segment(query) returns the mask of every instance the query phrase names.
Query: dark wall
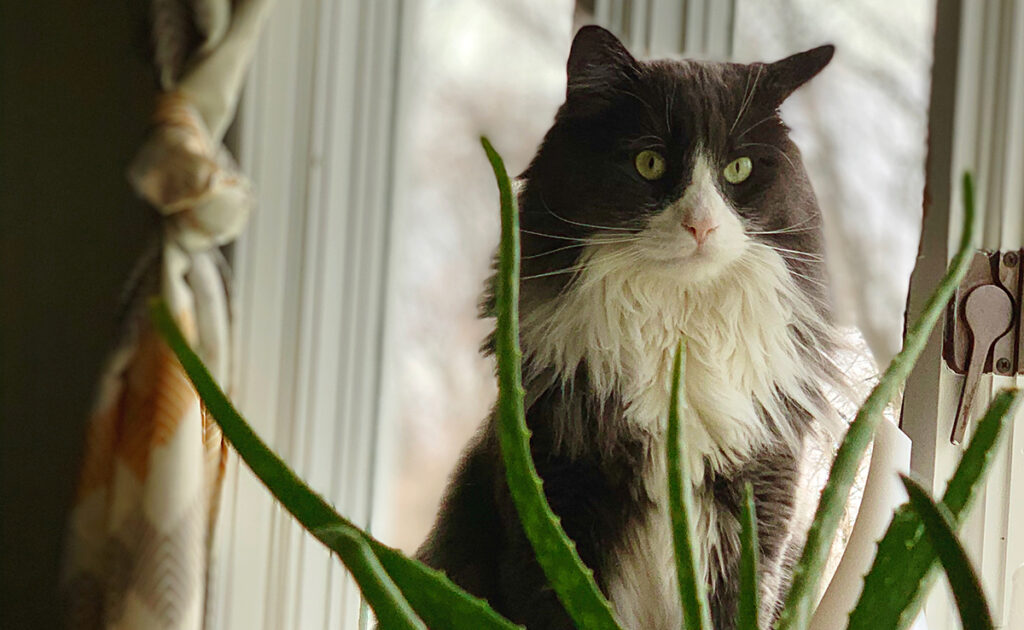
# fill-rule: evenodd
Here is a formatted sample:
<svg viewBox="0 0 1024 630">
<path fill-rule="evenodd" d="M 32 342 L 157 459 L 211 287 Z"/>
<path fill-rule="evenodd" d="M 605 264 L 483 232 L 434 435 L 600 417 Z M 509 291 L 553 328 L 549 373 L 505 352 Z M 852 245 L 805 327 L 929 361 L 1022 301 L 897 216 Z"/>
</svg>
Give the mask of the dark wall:
<svg viewBox="0 0 1024 630">
<path fill-rule="evenodd" d="M 153 94 L 153 78 L 146 56 L 146 2 L 0 0 L 0 597 L 0 629 L 61 627 L 56 589 L 64 525 L 78 470 L 84 425 L 101 365 L 116 338 L 117 304 L 122 287 L 139 253 L 156 228 L 152 212 L 134 200 L 123 173 L 144 134 Z"/>
</svg>

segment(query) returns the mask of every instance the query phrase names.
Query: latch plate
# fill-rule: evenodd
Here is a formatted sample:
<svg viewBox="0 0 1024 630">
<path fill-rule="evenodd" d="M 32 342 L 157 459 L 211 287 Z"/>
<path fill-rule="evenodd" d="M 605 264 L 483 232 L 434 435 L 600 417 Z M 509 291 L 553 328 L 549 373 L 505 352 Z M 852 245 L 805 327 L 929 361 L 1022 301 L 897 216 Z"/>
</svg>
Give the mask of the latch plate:
<svg viewBox="0 0 1024 630">
<path fill-rule="evenodd" d="M 1023 251 L 998 252 L 980 251 L 975 254 L 970 267 L 947 310 L 943 356 L 949 368 L 959 374 L 966 374 L 972 347 L 972 335 L 964 317 L 963 309 L 966 297 L 973 289 L 986 284 L 995 284 L 1007 291 L 1014 305 L 1014 320 L 1010 329 L 1014 334 L 1003 335 L 995 342 L 993 351 L 984 364 L 984 373 L 994 373 L 1007 376 L 1024 373 L 1024 349 L 1019 342 L 1023 333 L 1020 313 L 1022 282 L 1020 270 Z"/>
<path fill-rule="evenodd" d="M 950 438 L 952 443 L 960 444 L 965 434 L 973 402 L 982 374 L 991 373 L 1009 376 L 1024 371 L 1021 343 L 1022 331 L 1021 303 L 1022 279 L 1021 269 L 1022 251 L 998 252 L 976 252 L 969 269 L 947 311 L 946 332 L 943 354 L 948 366 L 955 371 L 966 375 Z"/>
</svg>

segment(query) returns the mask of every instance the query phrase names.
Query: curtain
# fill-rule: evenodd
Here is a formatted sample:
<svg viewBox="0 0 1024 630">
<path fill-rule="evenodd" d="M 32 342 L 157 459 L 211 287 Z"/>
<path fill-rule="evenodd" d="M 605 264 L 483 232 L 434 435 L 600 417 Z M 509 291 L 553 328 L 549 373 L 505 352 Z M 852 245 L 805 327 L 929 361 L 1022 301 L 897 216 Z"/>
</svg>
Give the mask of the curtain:
<svg viewBox="0 0 1024 630">
<path fill-rule="evenodd" d="M 138 266 L 121 343 L 110 358 L 99 383 L 97 399 L 87 427 L 84 460 L 68 525 L 64 583 L 70 628 L 194 629 L 203 628 L 210 544 L 227 454 L 226 445 L 177 361 L 149 324 L 146 305 L 151 296 L 161 296 L 169 305 L 183 331 L 221 385 L 230 390 L 230 280 L 219 248 L 240 235 L 254 202 L 249 184 L 220 142 L 233 117 L 243 77 L 272 0 L 153 0 L 151 4 L 153 56 L 162 93 L 155 107 L 151 132 L 130 166 L 128 178 L 135 191 L 163 216 L 160 244 Z"/>
</svg>

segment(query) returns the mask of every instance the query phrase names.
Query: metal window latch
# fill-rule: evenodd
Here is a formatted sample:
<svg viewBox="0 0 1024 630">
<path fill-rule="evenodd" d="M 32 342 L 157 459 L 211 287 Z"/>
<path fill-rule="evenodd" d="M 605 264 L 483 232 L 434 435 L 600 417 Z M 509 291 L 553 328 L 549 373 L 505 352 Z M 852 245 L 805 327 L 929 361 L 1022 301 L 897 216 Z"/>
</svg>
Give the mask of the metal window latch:
<svg viewBox="0 0 1024 630">
<path fill-rule="evenodd" d="M 960 444 L 963 439 L 982 374 L 989 373 L 1010 376 L 1024 372 L 1021 307 L 1022 284 L 1021 263 L 1024 250 L 1004 252 L 979 251 L 975 254 L 968 272 L 955 294 L 947 312 L 943 356 L 949 368 L 965 377 L 950 439 L 953 444 Z"/>
</svg>

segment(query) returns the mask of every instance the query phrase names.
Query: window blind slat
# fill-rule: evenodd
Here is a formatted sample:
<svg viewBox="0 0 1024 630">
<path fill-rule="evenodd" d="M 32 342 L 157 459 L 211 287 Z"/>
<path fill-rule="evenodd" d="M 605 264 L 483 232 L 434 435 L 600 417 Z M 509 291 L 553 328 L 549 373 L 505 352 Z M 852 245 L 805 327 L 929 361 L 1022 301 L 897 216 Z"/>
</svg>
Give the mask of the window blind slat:
<svg viewBox="0 0 1024 630">
<path fill-rule="evenodd" d="M 394 175 L 387 167 L 394 162 L 395 111 L 400 93 L 395 65 L 402 49 L 400 16 L 404 0 L 319 0 L 301 3 L 278 3 L 256 56 L 242 105 L 238 157 L 257 188 L 258 208 L 236 251 L 238 378 L 237 402 L 258 431 L 317 489 L 357 523 L 368 524 L 374 508 L 373 484 L 380 389 L 389 218 Z M 218 531 L 209 619 L 214 629 L 359 628 L 360 602 L 358 590 L 338 563 L 274 504 L 264 488 L 236 463 L 225 488 L 222 524 Z"/>
</svg>

